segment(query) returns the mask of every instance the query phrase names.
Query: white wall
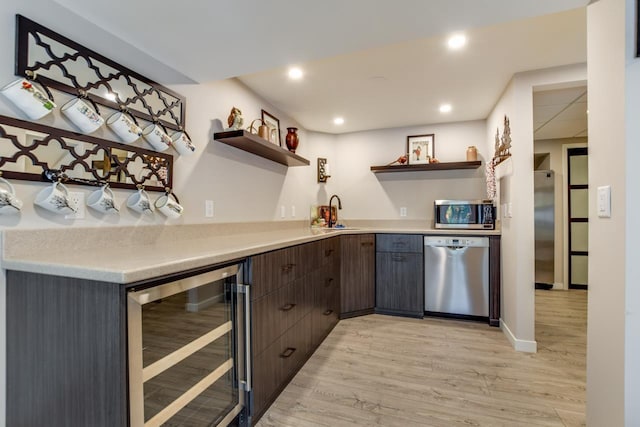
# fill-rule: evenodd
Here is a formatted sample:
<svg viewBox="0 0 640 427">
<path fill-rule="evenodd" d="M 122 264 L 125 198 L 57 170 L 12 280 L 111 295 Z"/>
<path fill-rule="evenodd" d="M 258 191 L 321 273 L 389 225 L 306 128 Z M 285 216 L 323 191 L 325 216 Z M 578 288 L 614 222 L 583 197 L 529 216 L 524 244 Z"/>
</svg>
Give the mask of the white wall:
<svg viewBox="0 0 640 427">
<path fill-rule="evenodd" d="M 400 207 L 407 207 L 407 219 L 418 220 L 433 220 L 433 200 L 455 198 L 474 199 L 486 197 L 484 169 L 443 171 L 388 173 L 374 173 L 370 171 L 371 166 L 387 165 L 406 152 L 407 135 L 435 134 L 434 156 L 442 162 L 466 161 L 467 146 L 476 145 L 479 151 L 478 158 L 484 162 L 488 156 L 484 147 L 485 121 L 465 122 L 376 130 L 338 135 L 336 142 L 336 157 L 330 159 L 333 177 L 329 181 L 335 180 L 343 204 L 342 219 L 406 219 L 399 216 Z"/>
<path fill-rule="evenodd" d="M 588 56 L 589 160 L 590 205 L 589 210 L 589 285 L 587 353 L 587 420 L 589 425 L 603 425 L 624 426 L 625 397 L 624 393 L 625 361 L 624 357 L 625 315 L 625 166 L 624 160 L 625 152 L 625 3 L 617 0 L 601 0 L 588 6 Z M 596 212 L 596 196 L 597 186 L 612 185 L 612 218 L 598 218 Z"/>
<path fill-rule="evenodd" d="M 640 169 L 637 165 L 637 160 L 640 156 L 640 122 L 638 118 L 640 110 L 640 61 L 635 56 L 636 0 L 626 0 L 626 53 L 625 128 L 626 134 L 625 155 L 626 197 L 625 248 L 625 305 L 624 310 L 626 314 L 625 341 L 625 422 L 627 426 L 636 426 L 640 424 L 640 366 L 638 362 L 640 358 L 640 264 L 638 260 L 638 248 L 635 243 L 640 239 L 640 223 L 637 219 L 637 213 L 640 209 L 640 193 L 637 188 L 640 181 Z"/>
<path fill-rule="evenodd" d="M 503 122 L 505 113 L 509 117 L 511 129 L 513 174 L 502 179 L 500 185 L 500 204 L 511 203 L 512 218 L 502 218 L 502 269 L 503 299 L 501 320 L 504 331 L 516 349 L 524 351 L 536 351 L 535 333 L 534 252 L 533 156 L 533 89 L 550 89 L 570 82 L 583 84 L 586 79 L 586 68 L 584 63 L 570 66 L 520 73 L 515 75 L 487 120 L 487 129 L 485 149 L 493 151 L 496 128 L 503 130 Z"/>
</svg>

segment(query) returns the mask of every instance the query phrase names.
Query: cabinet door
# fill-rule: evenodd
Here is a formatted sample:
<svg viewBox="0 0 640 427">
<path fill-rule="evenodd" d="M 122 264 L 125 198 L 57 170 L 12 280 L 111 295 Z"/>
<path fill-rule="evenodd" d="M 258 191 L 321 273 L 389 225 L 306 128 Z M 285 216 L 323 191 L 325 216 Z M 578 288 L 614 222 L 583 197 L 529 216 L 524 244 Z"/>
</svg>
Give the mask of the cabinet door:
<svg viewBox="0 0 640 427">
<path fill-rule="evenodd" d="M 346 314 L 366 310 L 373 310 L 375 303 L 375 235 L 371 234 L 365 235 L 347 235 L 341 237 L 341 314 Z"/>
<path fill-rule="evenodd" d="M 327 266 L 314 274 L 313 284 L 314 296 L 314 307 L 312 311 L 312 348 L 317 347 L 325 337 L 337 323 L 339 319 L 340 301 L 340 284 L 334 270 L 331 266 Z"/>
<path fill-rule="evenodd" d="M 422 317 L 424 310 L 424 297 L 423 258 L 421 254 L 415 253 L 404 253 L 382 252 L 376 254 L 376 308 L 390 313 L 409 314 Z"/>
<path fill-rule="evenodd" d="M 376 237 L 376 252 L 410 252 L 419 253 L 423 251 L 423 242 L 424 240 L 422 235 L 389 234 L 378 234 Z"/>
</svg>

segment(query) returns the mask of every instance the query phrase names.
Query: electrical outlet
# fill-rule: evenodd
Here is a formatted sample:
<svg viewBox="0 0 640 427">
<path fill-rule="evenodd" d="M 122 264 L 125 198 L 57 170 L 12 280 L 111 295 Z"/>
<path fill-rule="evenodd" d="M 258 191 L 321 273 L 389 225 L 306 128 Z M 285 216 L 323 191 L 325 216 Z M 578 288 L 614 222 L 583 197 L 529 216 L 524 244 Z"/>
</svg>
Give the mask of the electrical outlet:
<svg viewBox="0 0 640 427">
<path fill-rule="evenodd" d="M 281 209 L 281 218 L 285 218 L 286 216 L 286 209 L 284 205 L 282 205 L 280 211 Z"/>
<path fill-rule="evenodd" d="M 65 215 L 65 219 L 85 219 L 85 192 L 69 192 L 68 197 L 71 207 L 77 212 Z"/>
<path fill-rule="evenodd" d="M 205 200 L 205 217 L 211 218 L 214 217 L 214 202 L 211 200 Z"/>
<path fill-rule="evenodd" d="M 292 205 L 291 208 L 291 217 L 294 217 L 295 219 L 296 213 L 296 209 L 294 205 Z"/>
<path fill-rule="evenodd" d="M 407 215 L 407 208 L 405 207 L 401 207 L 400 210 L 400 217 L 406 217 Z"/>
</svg>

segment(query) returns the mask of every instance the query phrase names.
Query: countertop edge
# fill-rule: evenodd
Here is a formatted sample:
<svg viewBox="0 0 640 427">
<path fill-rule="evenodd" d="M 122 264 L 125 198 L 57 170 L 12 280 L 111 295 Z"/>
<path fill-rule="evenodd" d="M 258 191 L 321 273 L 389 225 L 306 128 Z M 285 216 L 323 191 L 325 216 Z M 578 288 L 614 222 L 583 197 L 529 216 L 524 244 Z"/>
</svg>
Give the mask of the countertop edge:
<svg viewBox="0 0 640 427">
<path fill-rule="evenodd" d="M 275 233 L 267 239 L 262 236 L 256 237 L 255 240 L 232 248 L 224 249 L 219 248 L 200 254 L 181 258 L 177 255 L 168 260 L 161 258 L 142 267 L 101 267 L 97 265 L 84 265 L 80 262 L 62 262 L 58 260 L 44 260 L 45 254 L 41 254 L 41 259 L 36 256 L 6 256 L 7 251 L 3 249 L 2 269 L 43 274 L 127 285 L 137 282 L 151 279 L 190 270 L 228 262 L 271 251 L 342 235 L 359 234 L 410 234 L 433 235 L 463 235 L 486 236 L 501 235 L 500 230 L 444 230 L 409 228 L 404 229 L 394 228 L 369 228 L 324 230 L 300 230 L 300 236 L 289 236 L 279 239 Z M 215 237 L 211 237 L 211 242 L 215 242 Z"/>
</svg>

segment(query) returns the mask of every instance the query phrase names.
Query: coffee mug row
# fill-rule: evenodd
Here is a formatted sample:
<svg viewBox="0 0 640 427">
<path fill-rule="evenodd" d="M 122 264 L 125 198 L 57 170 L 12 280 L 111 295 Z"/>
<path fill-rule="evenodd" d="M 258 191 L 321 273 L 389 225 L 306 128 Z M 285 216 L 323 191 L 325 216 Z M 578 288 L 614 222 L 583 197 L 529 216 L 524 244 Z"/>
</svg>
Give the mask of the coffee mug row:
<svg viewBox="0 0 640 427">
<path fill-rule="evenodd" d="M 166 193 L 157 198 L 153 204 L 145 190 L 141 188 L 135 193 L 129 196 L 126 202 L 127 207 L 140 214 L 152 214 L 155 208 L 167 217 L 173 219 L 180 217 L 184 210 L 173 193 Z M 70 199 L 67 187 L 58 181 L 38 192 L 34 203 L 42 208 L 55 213 L 64 215 L 74 213 L 77 209 Z M 103 214 L 115 214 L 119 212 L 113 191 L 105 184 L 99 189 L 92 192 L 86 199 L 87 206 Z M 24 204 L 16 195 L 15 189 L 9 181 L 0 177 L 0 214 L 18 213 Z"/>
<path fill-rule="evenodd" d="M 182 155 L 192 154 L 196 148 L 185 131 L 176 132 L 170 137 L 165 131 L 163 127 L 156 123 L 150 124 L 143 129 L 139 126 L 130 114 L 123 112 L 116 112 L 112 114 L 105 120 L 97 110 L 97 106 L 85 98 L 78 97 L 67 102 L 61 108 L 62 113 L 83 133 L 88 134 L 94 132 L 105 124 L 125 143 L 129 144 L 134 142 L 142 136 L 151 146 L 156 151 L 163 152 L 172 145 L 178 153 Z M 48 114 L 57 106 L 45 93 L 35 86 L 34 82 L 23 78 L 19 79 L 0 89 L 1 93 L 10 100 L 32 120 L 37 120 Z"/>
</svg>

